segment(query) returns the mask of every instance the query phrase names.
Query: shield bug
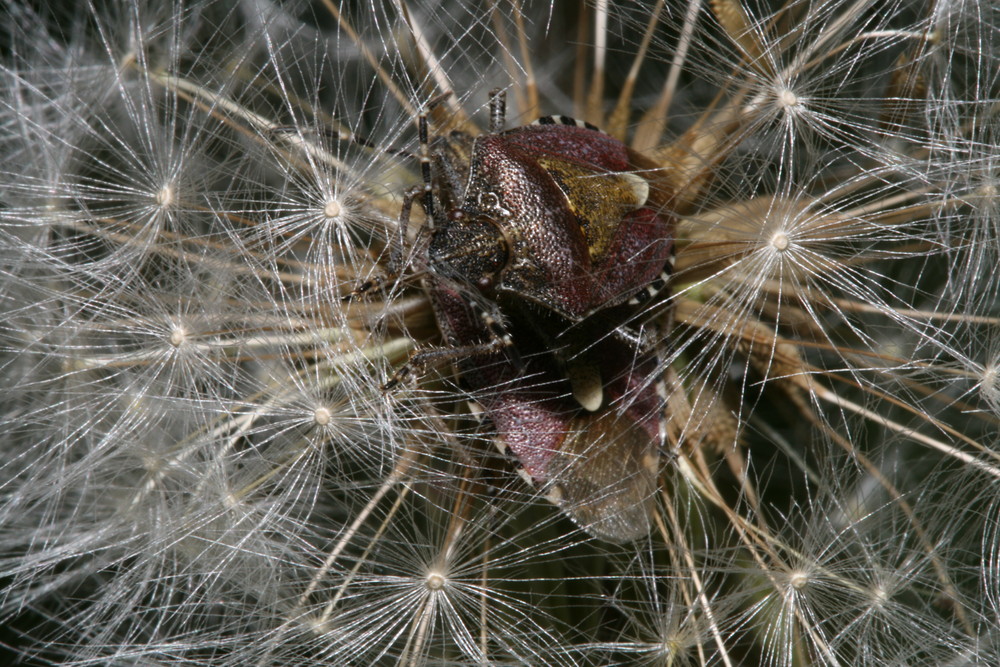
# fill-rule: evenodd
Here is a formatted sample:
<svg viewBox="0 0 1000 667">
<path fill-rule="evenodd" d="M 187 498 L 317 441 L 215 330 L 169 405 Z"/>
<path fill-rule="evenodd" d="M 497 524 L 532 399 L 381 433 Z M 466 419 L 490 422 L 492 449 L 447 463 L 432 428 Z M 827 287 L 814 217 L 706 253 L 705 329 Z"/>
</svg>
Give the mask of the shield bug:
<svg viewBox="0 0 1000 667">
<path fill-rule="evenodd" d="M 506 130 L 503 93 L 492 93 L 490 132 L 474 137 L 459 131 L 430 139 L 425 115 L 419 119 L 423 187 L 409 191 L 403 202 L 398 245 L 393 262 L 399 269 L 413 202 L 420 202 L 428 221 L 408 253 L 420 270 L 445 346 L 418 353 L 387 383 L 387 388 L 434 363 L 452 362 L 501 450 L 515 455 L 524 476 L 584 529 L 605 541 L 626 542 L 647 534 L 658 474 L 658 454 L 664 444 L 664 399 L 659 388 L 660 360 L 628 326 L 638 304 L 664 288 L 672 263 L 672 219 L 666 214 L 668 194 L 655 178 L 657 166 L 593 126 L 563 117 L 546 117 L 529 125 Z"/>
</svg>

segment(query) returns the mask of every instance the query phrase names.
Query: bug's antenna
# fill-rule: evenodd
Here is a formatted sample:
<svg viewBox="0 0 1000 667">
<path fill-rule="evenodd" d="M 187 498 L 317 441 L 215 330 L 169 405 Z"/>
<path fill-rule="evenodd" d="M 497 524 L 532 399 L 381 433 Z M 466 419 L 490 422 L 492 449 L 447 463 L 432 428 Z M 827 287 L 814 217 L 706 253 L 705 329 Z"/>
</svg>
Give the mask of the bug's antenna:
<svg viewBox="0 0 1000 667">
<path fill-rule="evenodd" d="M 283 140 L 294 146 L 301 146 L 301 139 L 316 137 L 337 141 L 350 142 L 360 146 L 390 155 L 414 159 L 418 157 L 410 151 L 390 146 L 386 147 L 378 145 L 367 137 L 342 130 L 324 126 L 307 130 L 295 125 L 277 125 L 267 129 L 267 132 L 275 138 Z"/>
<path fill-rule="evenodd" d="M 431 155 L 427 114 L 452 94 L 448 91 L 431 98 L 425 105 L 418 118 L 418 127 L 419 153 L 424 191 L 423 200 L 423 207 L 428 218 L 433 221 L 434 216 L 433 187 L 431 168 Z"/>
<path fill-rule="evenodd" d="M 421 171 L 424 191 L 423 196 L 423 207 L 429 220 L 433 220 L 434 216 L 433 189 L 431 169 L 431 157 L 429 143 L 429 138 L 428 123 L 426 113 L 421 113 L 418 120 L 418 138 L 419 142 Z"/>
<path fill-rule="evenodd" d="M 489 129 L 490 133 L 496 133 L 500 132 L 504 129 L 506 112 L 506 91 L 499 89 L 493 89 L 490 93 L 490 120 Z"/>
</svg>

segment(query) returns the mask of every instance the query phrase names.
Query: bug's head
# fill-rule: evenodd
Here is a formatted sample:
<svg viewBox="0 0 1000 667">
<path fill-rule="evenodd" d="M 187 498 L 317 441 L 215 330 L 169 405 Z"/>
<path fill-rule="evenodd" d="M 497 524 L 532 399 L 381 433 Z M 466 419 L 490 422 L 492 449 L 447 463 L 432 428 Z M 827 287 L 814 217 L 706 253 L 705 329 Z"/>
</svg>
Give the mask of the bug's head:
<svg viewBox="0 0 1000 667">
<path fill-rule="evenodd" d="M 435 273 L 483 289 L 489 289 L 496 281 L 500 273 L 508 263 L 510 251 L 509 242 L 498 221 L 484 215 L 468 216 L 461 208 L 450 212 L 447 224 L 436 230 L 431 240 L 429 250 L 430 265 Z"/>
</svg>

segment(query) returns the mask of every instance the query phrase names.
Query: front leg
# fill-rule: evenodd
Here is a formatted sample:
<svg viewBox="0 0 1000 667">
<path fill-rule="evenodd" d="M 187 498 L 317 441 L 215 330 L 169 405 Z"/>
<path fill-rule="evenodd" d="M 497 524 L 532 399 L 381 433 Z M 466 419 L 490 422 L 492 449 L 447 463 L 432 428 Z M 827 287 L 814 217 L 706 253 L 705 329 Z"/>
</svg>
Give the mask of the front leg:
<svg viewBox="0 0 1000 667">
<path fill-rule="evenodd" d="M 370 293 L 382 291 L 387 287 L 397 283 L 408 263 L 407 257 L 421 256 L 421 250 L 429 239 L 429 228 L 426 224 L 420 228 L 412 244 L 408 242 L 408 231 L 413 203 L 425 195 L 425 185 L 411 187 L 405 192 L 401 206 L 400 215 L 397 226 L 397 232 L 389 241 L 389 261 L 386 271 L 371 277 L 360 283 L 349 293 L 342 298 L 343 301 L 353 301 Z"/>
<path fill-rule="evenodd" d="M 385 393 L 402 384 L 407 384 L 422 375 L 428 370 L 445 364 L 473 360 L 483 360 L 507 352 L 513 353 L 515 358 L 508 360 L 516 369 L 520 364 L 511 337 L 501 323 L 490 313 L 478 310 L 478 317 L 481 327 L 476 327 L 480 339 L 484 333 L 487 340 L 461 345 L 432 348 L 416 352 L 393 375 L 381 388 Z"/>
</svg>

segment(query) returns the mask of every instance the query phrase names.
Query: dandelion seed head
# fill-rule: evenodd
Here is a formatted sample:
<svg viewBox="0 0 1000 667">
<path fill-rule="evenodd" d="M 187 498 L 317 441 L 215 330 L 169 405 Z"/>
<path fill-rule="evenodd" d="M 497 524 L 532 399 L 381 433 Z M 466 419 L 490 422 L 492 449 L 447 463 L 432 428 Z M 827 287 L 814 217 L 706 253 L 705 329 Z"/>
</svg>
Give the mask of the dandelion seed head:
<svg viewBox="0 0 1000 667">
<path fill-rule="evenodd" d="M 158 454 L 156 451 L 147 449 L 141 453 L 140 459 L 140 463 L 144 472 L 146 473 L 146 477 L 150 479 L 155 479 L 166 473 L 173 465 L 171 461 Z"/>
<path fill-rule="evenodd" d="M 228 510 L 243 510 L 243 503 L 240 497 L 236 494 L 230 491 L 222 494 L 221 497 L 221 503 L 224 508 Z"/>
<path fill-rule="evenodd" d="M 167 209 L 177 204 L 177 193 L 175 187 L 172 183 L 167 183 L 160 188 L 155 194 L 155 203 L 162 209 Z"/>
<path fill-rule="evenodd" d="M 804 110 L 804 100 L 789 87 L 782 87 L 776 91 L 775 99 L 778 106 L 784 114 L 792 115 L 801 114 Z"/>
<path fill-rule="evenodd" d="M 309 614 L 301 616 L 299 620 L 305 632 L 316 637 L 321 637 L 328 640 L 341 638 L 344 634 L 344 630 L 337 622 L 337 618 L 331 618 L 325 614 Z"/>
<path fill-rule="evenodd" d="M 979 389 L 985 403 L 989 406 L 996 412 L 1000 412 L 1000 363 L 995 361 L 984 366 L 980 374 Z"/>
<path fill-rule="evenodd" d="M 64 200 L 65 197 L 54 185 L 47 188 L 47 196 L 42 198 L 42 202 L 41 209 L 47 213 L 54 214 L 59 214 L 68 213 L 69 211 Z"/>
<path fill-rule="evenodd" d="M 801 570 L 796 570 L 789 573 L 788 578 L 788 583 L 791 588 L 795 590 L 803 590 L 809 583 L 810 579 L 810 575 L 808 572 Z"/>
<path fill-rule="evenodd" d="M 342 215 L 343 211 L 343 207 L 340 201 L 334 197 L 326 201 L 323 207 L 323 215 L 327 218 L 336 218 Z"/>
<path fill-rule="evenodd" d="M 880 610 L 885 608 L 890 599 L 890 593 L 884 585 L 876 585 L 870 589 L 868 598 L 872 609 Z"/>
<path fill-rule="evenodd" d="M 791 242 L 789 236 L 785 231 L 779 230 L 772 235 L 771 238 L 770 245 L 779 252 L 783 252 L 789 248 Z"/>
<path fill-rule="evenodd" d="M 432 571 L 427 573 L 425 580 L 425 585 L 428 590 L 433 591 L 439 591 L 447 585 L 448 579 L 445 573 L 438 571 Z"/>
<path fill-rule="evenodd" d="M 675 657 L 684 655 L 687 651 L 688 639 L 685 637 L 678 637 L 665 640 L 662 644 L 661 649 L 661 655 L 664 657 Z"/>
<path fill-rule="evenodd" d="M 170 345 L 177 348 L 184 344 L 188 340 L 189 332 L 182 324 L 176 324 L 170 328 L 168 340 Z"/>
<path fill-rule="evenodd" d="M 316 425 L 322 427 L 329 425 L 333 417 L 332 411 L 327 406 L 320 406 L 315 409 L 313 413 L 313 419 Z"/>
</svg>

